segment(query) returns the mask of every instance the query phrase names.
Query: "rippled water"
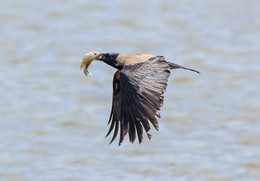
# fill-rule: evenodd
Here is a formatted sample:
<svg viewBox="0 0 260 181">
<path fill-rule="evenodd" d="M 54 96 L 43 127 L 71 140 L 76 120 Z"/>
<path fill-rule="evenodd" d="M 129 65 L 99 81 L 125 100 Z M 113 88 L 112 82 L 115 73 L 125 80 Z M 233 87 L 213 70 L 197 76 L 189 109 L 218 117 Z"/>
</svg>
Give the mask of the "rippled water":
<svg viewBox="0 0 260 181">
<path fill-rule="evenodd" d="M 240 0 L 201 1 L 181 0 L 167 1 L 81 1 L 66 1 L 62 0 L 30 1 L 1 0 L 0 5 L 0 166 L 0 180 L 16 181 L 39 180 L 191 180 L 220 180 L 251 181 L 260 180 L 260 98 L 259 94 L 260 86 L 260 21 L 259 0 L 246 1 Z M 93 50 L 104 52 L 139 53 L 150 53 L 156 55 L 164 55 L 168 60 L 202 71 L 201 75 L 182 70 L 173 71 L 165 95 L 166 99 L 161 113 L 160 132 L 151 131 L 153 137 L 150 142 L 146 138 L 141 146 L 137 143 L 131 144 L 126 140 L 119 148 L 116 143 L 108 145 L 110 138 L 104 138 L 108 128 L 106 124 L 110 111 L 112 91 L 112 77 L 115 70 L 101 62 L 94 62 L 89 69 L 95 76 L 86 78 L 79 69 L 81 58 L 85 53 Z"/>
</svg>

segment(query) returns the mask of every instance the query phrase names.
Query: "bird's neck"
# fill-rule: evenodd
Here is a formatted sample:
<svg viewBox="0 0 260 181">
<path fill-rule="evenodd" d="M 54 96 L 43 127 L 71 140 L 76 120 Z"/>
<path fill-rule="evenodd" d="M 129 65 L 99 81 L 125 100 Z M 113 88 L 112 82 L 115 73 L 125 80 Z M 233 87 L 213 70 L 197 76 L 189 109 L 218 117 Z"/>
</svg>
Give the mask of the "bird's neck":
<svg viewBox="0 0 260 181">
<path fill-rule="evenodd" d="M 101 61 L 102 61 L 111 66 L 117 69 L 121 69 L 120 70 L 123 68 L 122 65 L 118 65 L 117 58 L 119 54 L 117 53 L 102 53 L 102 55 L 97 59 Z"/>
</svg>

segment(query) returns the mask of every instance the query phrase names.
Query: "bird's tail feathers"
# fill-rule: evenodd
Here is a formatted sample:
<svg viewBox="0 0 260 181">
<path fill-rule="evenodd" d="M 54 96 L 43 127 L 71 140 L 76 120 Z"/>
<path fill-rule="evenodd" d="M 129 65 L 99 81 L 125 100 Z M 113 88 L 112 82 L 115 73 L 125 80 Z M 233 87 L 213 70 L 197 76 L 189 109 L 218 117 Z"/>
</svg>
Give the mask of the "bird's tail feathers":
<svg viewBox="0 0 260 181">
<path fill-rule="evenodd" d="M 182 68 L 183 69 L 193 71 L 200 74 L 200 72 L 196 70 L 184 67 L 180 65 L 174 63 L 168 62 L 168 63 L 170 67 L 170 69 Z"/>
</svg>

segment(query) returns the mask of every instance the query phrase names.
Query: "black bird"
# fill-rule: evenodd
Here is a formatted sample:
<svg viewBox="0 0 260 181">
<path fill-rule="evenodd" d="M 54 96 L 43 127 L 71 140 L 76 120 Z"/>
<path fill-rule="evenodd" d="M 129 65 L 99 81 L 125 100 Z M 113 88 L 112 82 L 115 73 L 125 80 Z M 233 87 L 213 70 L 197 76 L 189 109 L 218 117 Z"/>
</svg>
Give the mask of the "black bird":
<svg viewBox="0 0 260 181">
<path fill-rule="evenodd" d="M 127 55 L 125 54 L 111 53 L 89 52 L 82 58 L 82 62 L 80 68 L 83 68 L 85 75 L 92 74 L 87 71 L 88 67 L 93 60 L 100 60 L 117 69 L 114 75 L 113 84 L 113 97 L 111 113 L 108 124 L 110 124 L 110 128 L 106 136 L 108 136 L 112 131 L 114 129 L 113 137 L 110 143 L 112 143 L 120 130 L 119 146 L 123 141 L 125 136 L 128 132 L 130 142 L 134 143 L 137 134 L 139 143 L 141 143 L 143 139 L 143 127 L 149 139 L 151 139 L 151 135 L 149 134 L 150 126 L 149 122 L 153 125 L 156 130 L 158 130 L 158 123 L 157 118 L 161 118 L 158 112 L 162 106 L 164 99 L 163 94 L 166 90 L 168 78 L 170 75 L 170 70 L 173 69 L 180 68 L 193 71 L 199 73 L 198 71 L 191 69 L 166 61 L 163 56 L 155 56 L 148 54 L 131 54 Z"/>
</svg>

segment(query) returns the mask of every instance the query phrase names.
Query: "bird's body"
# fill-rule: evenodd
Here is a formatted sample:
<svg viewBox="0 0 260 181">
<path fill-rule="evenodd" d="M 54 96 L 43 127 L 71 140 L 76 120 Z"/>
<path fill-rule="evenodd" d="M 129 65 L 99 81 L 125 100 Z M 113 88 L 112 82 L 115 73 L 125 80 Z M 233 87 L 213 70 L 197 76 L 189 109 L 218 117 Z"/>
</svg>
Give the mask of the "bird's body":
<svg viewBox="0 0 260 181">
<path fill-rule="evenodd" d="M 166 89 L 168 78 L 170 75 L 170 70 L 176 68 L 181 68 L 190 70 L 199 73 L 198 71 L 191 69 L 166 61 L 163 56 L 155 56 L 147 54 L 134 54 L 128 55 L 122 54 L 108 53 L 90 52 L 83 57 L 81 67 L 86 75 L 88 74 L 87 69 L 90 63 L 94 60 L 100 60 L 118 69 L 114 75 L 113 86 L 113 96 L 111 113 L 109 120 L 110 128 L 107 134 L 107 136 L 114 130 L 114 131 L 111 143 L 116 137 L 120 129 L 120 134 L 119 145 L 123 142 L 124 136 L 128 133 L 130 142 L 134 143 L 136 136 L 136 132 L 140 144 L 143 139 L 143 127 L 147 135 L 150 140 L 151 135 L 149 134 L 150 126 L 149 121 L 153 125 L 156 130 L 158 130 L 158 123 L 157 118 L 161 118 L 158 112 L 163 104 L 164 99 L 163 94 Z"/>
</svg>

